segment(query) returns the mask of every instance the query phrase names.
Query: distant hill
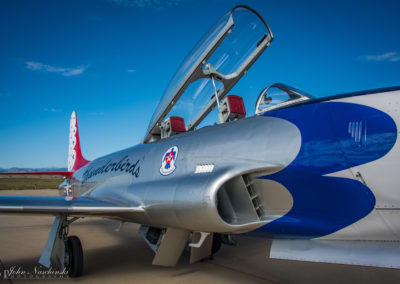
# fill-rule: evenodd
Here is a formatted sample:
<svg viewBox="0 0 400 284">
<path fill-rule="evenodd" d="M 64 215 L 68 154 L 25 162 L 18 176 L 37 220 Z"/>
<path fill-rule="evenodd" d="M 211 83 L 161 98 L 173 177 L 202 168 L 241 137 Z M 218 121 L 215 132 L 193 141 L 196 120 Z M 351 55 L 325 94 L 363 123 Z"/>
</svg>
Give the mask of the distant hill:
<svg viewBox="0 0 400 284">
<path fill-rule="evenodd" d="M 0 173 L 17 172 L 58 172 L 67 171 L 67 168 L 22 168 L 12 167 L 14 168 L 3 169 L 5 168 L 0 168 Z"/>
</svg>

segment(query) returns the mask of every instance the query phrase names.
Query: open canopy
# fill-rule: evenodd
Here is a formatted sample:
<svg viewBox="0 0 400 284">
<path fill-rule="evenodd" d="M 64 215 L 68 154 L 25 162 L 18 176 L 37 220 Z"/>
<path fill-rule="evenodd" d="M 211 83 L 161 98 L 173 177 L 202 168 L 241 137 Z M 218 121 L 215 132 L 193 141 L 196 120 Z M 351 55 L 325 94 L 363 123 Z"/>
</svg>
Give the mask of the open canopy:
<svg viewBox="0 0 400 284">
<path fill-rule="evenodd" d="M 168 116 L 182 116 L 185 120 L 187 129 L 192 130 L 200 123 L 215 106 L 217 102 L 211 78 L 214 78 L 219 100 L 223 98 L 269 45 L 273 38 L 272 32 L 263 18 L 254 10 L 246 6 L 237 6 L 222 17 L 203 37 L 197 44 L 182 63 L 170 82 L 150 121 L 144 141 L 145 143 L 154 141 L 159 139 L 160 133 L 159 124 Z"/>
</svg>

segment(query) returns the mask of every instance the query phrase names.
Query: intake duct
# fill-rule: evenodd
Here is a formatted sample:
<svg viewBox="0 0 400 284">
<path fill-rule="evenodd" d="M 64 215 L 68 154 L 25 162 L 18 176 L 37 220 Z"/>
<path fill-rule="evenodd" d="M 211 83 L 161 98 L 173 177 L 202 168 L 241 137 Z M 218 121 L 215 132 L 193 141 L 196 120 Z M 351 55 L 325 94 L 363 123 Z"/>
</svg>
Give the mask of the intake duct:
<svg viewBox="0 0 400 284">
<path fill-rule="evenodd" d="M 224 183 L 218 191 L 217 196 L 217 209 L 220 216 L 225 222 L 231 225 L 242 225 L 252 223 L 266 223 L 282 216 L 289 211 L 293 204 L 293 200 L 291 194 L 280 184 L 271 180 L 256 178 L 263 175 L 262 174 L 247 174 L 238 176 L 231 179 Z"/>
</svg>

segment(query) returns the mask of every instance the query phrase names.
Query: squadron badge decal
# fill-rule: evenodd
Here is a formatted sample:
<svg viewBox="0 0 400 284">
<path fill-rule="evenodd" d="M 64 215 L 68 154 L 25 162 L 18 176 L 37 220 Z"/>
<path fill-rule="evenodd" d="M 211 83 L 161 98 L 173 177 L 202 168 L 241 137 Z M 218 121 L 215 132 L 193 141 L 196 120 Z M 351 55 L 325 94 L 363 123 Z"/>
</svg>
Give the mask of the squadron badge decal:
<svg viewBox="0 0 400 284">
<path fill-rule="evenodd" d="M 177 146 L 173 146 L 167 150 L 163 156 L 161 165 L 160 172 L 162 175 L 166 176 L 174 172 L 175 168 L 176 168 L 175 164 L 178 154 L 178 148 Z"/>
</svg>

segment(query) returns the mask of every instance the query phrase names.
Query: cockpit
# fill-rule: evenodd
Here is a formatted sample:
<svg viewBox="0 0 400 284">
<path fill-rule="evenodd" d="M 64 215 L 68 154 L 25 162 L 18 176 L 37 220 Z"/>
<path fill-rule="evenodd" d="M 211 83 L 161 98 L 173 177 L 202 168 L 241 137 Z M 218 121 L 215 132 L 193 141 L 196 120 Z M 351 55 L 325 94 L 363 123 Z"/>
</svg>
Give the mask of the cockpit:
<svg viewBox="0 0 400 284">
<path fill-rule="evenodd" d="M 266 22 L 256 11 L 249 7 L 241 5 L 236 7 L 223 16 L 203 37 L 184 60 L 171 80 L 151 119 L 143 143 L 149 143 L 201 127 L 215 122 L 224 123 L 233 120 L 244 118 L 246 114 L 243 99 L 239 96 L 228 93 L 233 87 L 249 69 L 263 52 L 269 47 L 273 39 L 273 35 L 270 28 Z M 257 100 L 255 114 L 258 115 L 267 111 L 297 103 L 313 97 L 301 91 L 283 84 L 275 84 L 264 89 Z"/>
<path fill-rule="evenodd" d="M 266 112 L 286 107 L 300 103 L 314 98 L 313 96 L 305 92 L 282 83 L 276 83 L 269 86 L 262 90 L 257 100 L 255 110 L 255 114 L 259 115 Z"/>
</svg>

